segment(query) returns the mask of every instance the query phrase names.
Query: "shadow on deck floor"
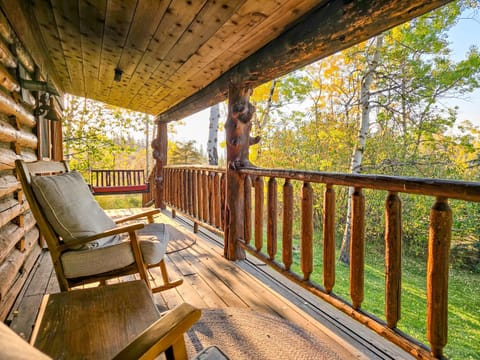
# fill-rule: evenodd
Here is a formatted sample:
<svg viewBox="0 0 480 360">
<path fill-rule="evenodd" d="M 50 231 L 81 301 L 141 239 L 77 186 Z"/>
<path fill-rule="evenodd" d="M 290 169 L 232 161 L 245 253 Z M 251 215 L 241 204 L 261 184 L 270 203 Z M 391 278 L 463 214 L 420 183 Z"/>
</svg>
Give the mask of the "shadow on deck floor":
<svg viewBox="0 0 480 360">
<path fill-rule="evenodd" d="M 254 258 L 250 257 L 243 261 L 231 262 L 223 257 L 222 239 L 204 230 L 194 235 L 192 224 L 180 217 L 172 219 L 167 211 L 158 216 L 156 221 L 167 223 L 170 233 L 170 242 L 167 251 L 167 265 L 171 278 L 184 277 L 184 285 L 153 295 L 160 310 L 170 309 L 183 302 L 187 302 L 202 309 L 221 309 L 228 308 L 253 310 L 277 316 L 290 321 L 305 329 L 329 345 L 342 359 L 412 359 L 410 355 L 344 314 L 283 277 Z M 38 311 L 40 302 L 44 294 L 60 292 L 48 251 L 44 250 L 40 256 L 22 291 L 17 299 L 7 320 L 13 330 L 29 339 Z M 110 211 L 110 216 L 120 216 L 131 214 L 135 209 Z M 161 274 L 156 268 L 149 271 L 153 282 L 161 281 Z M 113 281 L 128 281 L 132 277 L 124 277 Z M 273 338 L 272 346 L 276 345 Z"/>
</svg>

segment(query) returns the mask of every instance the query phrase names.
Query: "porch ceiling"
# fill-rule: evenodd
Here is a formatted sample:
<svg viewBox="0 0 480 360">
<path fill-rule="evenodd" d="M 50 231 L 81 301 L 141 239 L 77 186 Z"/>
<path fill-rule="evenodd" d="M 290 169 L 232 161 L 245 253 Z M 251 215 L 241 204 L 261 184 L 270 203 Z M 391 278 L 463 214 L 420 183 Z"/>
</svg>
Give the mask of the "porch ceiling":
<svg viewBox="0 0 480 360">
<path fill-rule="evenodd" d="M 194 0 L 140 0 L 136 1 L 106 0 L 0 0 L 5 14 L 41 69 L 61 91 L 150 114 L 164 114 L 159 118 L 166 121 L 178 119 L 224 99 L 232 76 L 239 76 L 253 86 L 279 76 L 369 37 L 448 2 L 448 0 L 373 0 L 369 1 L 349 0 L 226 0 L 222 1 Z M 115 68 L 122 71 L 121 81 L 114 81 Z"/>
</svg>

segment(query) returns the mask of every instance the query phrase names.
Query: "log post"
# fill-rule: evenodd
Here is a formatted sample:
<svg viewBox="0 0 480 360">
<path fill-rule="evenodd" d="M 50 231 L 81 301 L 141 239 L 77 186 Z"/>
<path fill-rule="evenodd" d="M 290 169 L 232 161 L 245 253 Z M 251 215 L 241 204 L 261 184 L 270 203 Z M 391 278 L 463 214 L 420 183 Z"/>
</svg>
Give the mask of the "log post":
<svg viewBox="0 0 480 360">
<path fill-rule="evenodd" d="M 438 197 L 431 209 L 430 216 L 430 223 L 428 249 L 427 278 L 427 337 L 430 343 L 432 355 L 437 358 L 442 358 L 443 354 L 443 349 L 447 342 L 448 324 L 448 285 L 449 255 L 451 239 L 452 219 L 452 212 L 446 198 Z"/>
<path fill-rule="evenodd" d="M 156 188 L 155 197 L 155 208 L 165 209 L 166 207 L 163 196 L 164 188 L 163 168 L 167 165 L 167 157 L 168 141 L 167 124 L 163 123 L 157 122 L 157 136 L 152 142 L 151 146 L 153 150 L 153 156 L 156 161 L 155 166 L 155 184 Z"/>
<path fill-rule="evenodd" d="M 226 193 L 225 212 L 225 245 L 224 252 L 226 257 L 231 260 L 241 259 L 245 259 L 245 250 L 237 245 L 237 241 L 244 238 L 244 185 L 243 180 L 237 170 L 243 167 L 251 165 L 249 159 L 249 145 L 259 142 L 259 138 L 254 139 L 250 138 L 251 120 L 256 108 L 249 101 L 252 90 L 243 86 L 242 84 L 232 81 L 229 87 L 228 110 L 227 120 L 225 124 L 227 155 Z"/>
</svg>

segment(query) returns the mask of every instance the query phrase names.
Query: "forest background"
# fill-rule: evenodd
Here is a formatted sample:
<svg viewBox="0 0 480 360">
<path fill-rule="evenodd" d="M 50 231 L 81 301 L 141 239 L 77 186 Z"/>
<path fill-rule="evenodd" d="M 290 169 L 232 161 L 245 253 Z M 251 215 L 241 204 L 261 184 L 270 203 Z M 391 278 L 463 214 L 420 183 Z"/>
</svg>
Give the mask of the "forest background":
<svg viewBox="0 0 480 360">
<path fill-rule="evenodd" d="M 480 88 L 480 52 L 472 45 L 463 58 L 457 59 L 452 52 L 449 30 L 465 18 L 479 22 L 478 1 L 457 1 L 436 11 L 397 27 L 365 42 L 256 88 L 252 100 L 257 110 L 253 123 L 252 136 L 262 136 L 262 141 L 251 149 L 251 160 L 256 166 L 332 172 L 379 174 L 474 181 L 480 181 L 480 126 L 458 116 L 459 108 L 455 105 Z M 65 154 L 72 167 L 82 172 L 88 180 L 88 169 L 146 169 L 148 174 L 152 166 L 150 143 L 154 129 L 152 117 L 74 97 L 67 97 L 64 128 Z M 452 268 L 449 294 L 451 303 L 449 326 L 451 335 L 446 351 L 450 358 L 480 358 L 480 321 L 478 315 L 480 300 L 478 295 L 465 301 L 465 288 L 471 289 L 470 294 L 479 294 L 480 287 L 480 204 L 451 201 L 454 217 L 451 257 Z M 412 287 L 412 292 L 425 294 L 425 262 L 427 249 L 428 215 L 433 199 L 417 196 L 402 196 L 404 270 L 403 287 Z M 366 215 L 367 265 L 366 283 L 370 283 L 368 291 L 382 293 L 382 273 L 384 250 L 384 193 L 366 191 L 367 203 Z M 197 144 L 194 140 L 178 141 L 169 141 L 169 164 L 207 163 L 206 144 Z M 409 308 L 402 309 L 402 330 L 425 342 L 425 317 L 419 316 L 416 307 L 424 309 L 423 296 L 408 297 L 408 290 L 404 290 Z M 348 227 L 348 189 L 340 189 L 337 195 L 338 253 L 340 259 Z M 128 198 L 103 200 L 103 206 L 118 207 L 139 206 L 138 199 Z M 317 198 L 314 206 L 316 231 L 321 234 L 322 198 Z M 371 301 L 365 303 L 365 309 L 382 318 L 384 303 Z M 338 282 L 348 284 L 348 273 L 343 274 L 340 266 Z M 348 289 L 339 284 L 335 291 L 348 297 Z M 223 165 L 224 144 L 219 143 L 220 165 Z M 174 140 L 177 124 L 170 124 L 169 131 Z M 222 104 L 219 118 L 225 120 L 225 108 Z M 317 246 L 322 247 L 320 234 Z M 224 131 L 220 120 L 219 132 Z"/>
</svg>

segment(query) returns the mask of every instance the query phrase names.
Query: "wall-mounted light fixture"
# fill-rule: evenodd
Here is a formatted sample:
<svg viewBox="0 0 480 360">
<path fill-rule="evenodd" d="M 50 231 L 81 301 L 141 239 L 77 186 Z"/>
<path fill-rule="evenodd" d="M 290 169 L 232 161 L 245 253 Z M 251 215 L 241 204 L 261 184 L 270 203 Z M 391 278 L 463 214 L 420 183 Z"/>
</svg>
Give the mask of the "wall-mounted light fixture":
<svg viewBox="0 0 480 360">
<path fill-rule="evenodd" d="M 123 72 L 121 69 L 117 68 L 115 68 L 114 73 L 114 81 L 119 82 L 121 81 L 121 79 Z"/>
<path fill-rule="evenodd" d="M 38 106 L 34 110 L 34 116 L 42 116 L 50 120 L 57 121 L 61 120 L 61 116 L 55 105 L 55 101 L 54 96 L 48 93 L 45 93 L 40 96 Z"/>
</svg>

